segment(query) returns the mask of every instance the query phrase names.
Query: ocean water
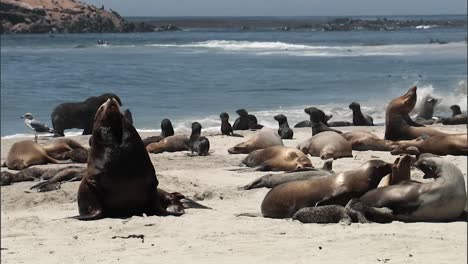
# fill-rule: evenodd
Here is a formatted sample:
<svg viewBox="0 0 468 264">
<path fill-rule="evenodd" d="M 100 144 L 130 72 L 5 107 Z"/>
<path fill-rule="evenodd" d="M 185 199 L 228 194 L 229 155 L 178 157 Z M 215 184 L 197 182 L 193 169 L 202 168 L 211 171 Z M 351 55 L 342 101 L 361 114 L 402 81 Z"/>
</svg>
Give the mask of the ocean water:
<svg viewBox="0 0 468 264">
<path fill-rule="evenodd" d="M 278 126 L 273 116 L 279 113 L 285 114 L 291 126 L 309 117 L 302 110 L 308 106 L 316 106 L 334 115 L 333 120 L 351 120 L 352 114 L 347 105 L 353 101 L 359 102 L 364 113 L 372 115 L 376 123 L 383 123 L 386 104 L 393 98 L 403 93 L 412 85 L 418 85 L 419 99 L 428 94 L 443 99 L 436 109 L 436 115 L 444 116 L 450 114 L 448 107 L 457 103 L 466 112 L 467 60 L 466 28 L 445 28 L 422 25 L 414 28 L 391 31 L 320 32 L 316 31 L 277 31 L 269 30 L 241 31 L 229 29 L 193 29 L 175 32 L 115 34 L 1 35 L 1 136 L 5 138 L 31 133 L 19 117 L 29 111 L 39 120 L 51 125 L 50 115 L 54 107 L 63 102 L 82 101 L 88 97 L 114 91 L 122 100 L 124 109 L 128 108 L 132 111 L 136 129 L 143 131 L 158 131 L 162 118 L 170 118 L 176 130 L 187 130 L 194 121 L 200 122 L 205 130 L 219 130 L 219 114 L 224 111 L 230 114 L 232 123 L 236 119 L 235 109 L 244 108 L 256 115 L 261 124 L 271 127 Z M 428 44 L 431 38 L 445 40 L 448 44 Z M 96 44 L 98 39 L 108 41 L 111 45 L 101 46 Z M 80 132 L 72 129 L 71 134 Z"/>
</svg>

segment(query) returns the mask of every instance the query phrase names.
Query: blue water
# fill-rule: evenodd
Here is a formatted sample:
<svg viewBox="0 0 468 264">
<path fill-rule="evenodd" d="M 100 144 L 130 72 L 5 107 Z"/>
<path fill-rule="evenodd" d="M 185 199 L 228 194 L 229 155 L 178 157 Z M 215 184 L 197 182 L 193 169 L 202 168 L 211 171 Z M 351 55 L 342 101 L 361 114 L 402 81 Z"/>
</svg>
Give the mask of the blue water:
<svg viewBox="0 0 468 264">
<path fill-rule="evenodd" d="M 175 32 L 116 34 L 1 35 L 1 137 L 29 132 L 19 117 L 28 111 L 38 119 L 50 125 L 50 113 L 55 106 L 63 102 L 81 101 L 90 96 L 111 92 L 118 94 L 123 102 L 123 108 L 131 108 L 137 129 L 158 130 L 161 119 L 170 117 L 176 128 L 189 127 L 192 121 L 200 121 L 205 129 L 218 127 L 219 112 L 229 112 L 233 123 L 236 108 L 244 108 L 257 115 L 259 122 L 272 127 L 277 126 L 272 117 L 278 113 L 285 113 L 291 125 L 308 117 L 303 112 L 304 106 L 317 106 L 334 115 L 334 120 L 351 120 L 351 111 L 346 107 L 352 100 L 361 103 L 364 112 L 371 114 L 379 122 L 383 122 L 385 106 L 390 99 L 402 93 L 411 85 L 418 84 L 420 95 L 432 93 L 444 99 L 435 114 L 448 114 L 448 106 L 456 102 L 466 111 L 467 48 L 466 43 L 466 28 L 446 28 L 432 27 L 425 29 L 407 29 L 387 32 L 361 31 L 348 32 L 260 31 L 239 32 L 234 30 L 204 29 Z M 449 44 L 428 44 L 430 38 L 444 40 Z M 96 46 L 98 38 L 110 42 L 109 46 Z"/>
</svg>

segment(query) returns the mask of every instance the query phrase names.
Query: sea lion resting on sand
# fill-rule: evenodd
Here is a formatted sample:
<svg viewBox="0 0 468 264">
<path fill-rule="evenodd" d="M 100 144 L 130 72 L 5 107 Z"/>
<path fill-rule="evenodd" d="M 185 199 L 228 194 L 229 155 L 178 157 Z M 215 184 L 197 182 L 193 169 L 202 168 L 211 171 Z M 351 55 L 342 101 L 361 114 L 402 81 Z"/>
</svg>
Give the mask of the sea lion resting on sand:
<svg viewBox="0 0 468 264">
<path fill-rule="evenodd" d="M 418 155 L 422 153 L 429 153 L 439 155 L 468 155 L 468 134 L 446 134 L 444 135 L 437 135 L 429 137 L 421 137 L 413 140 L 409 140 L 394 142 L 392 146 L 391 155 L 407 153 L 406 154 Z"/>
<path fill-rule="evenodd" d="M 352 146 L 352 150 L 363 151 L 373 150 L 374 151 L 389 151 L 392 149 L 391 147 L 394 142 L 389 140 L 384 140 L 369 132 L 365 131 L 360 131 L 359 130 L 355 131 L 347 132 L 342 134 L 343 138 L 344 138 L 350 142 Z"/>
<path fill-rule="evenodd" d="M 457 105 L 453 105 L 450 107 L 453 113 L 452 112 L 452 117 L 442 119 L 442 124 L 447 125 L 467 124 L 468 122 L 468 115 L 466 114 L 462 114 L 459 106 Z"/>
<path fill-rule="evenodd" d="M 259 149 L 263 149 L 272 146 L 283 146 L 283 143 L 277 132 L 267 128 L 263 128 L 255 135 L 251 138 L 245 142 L 240 143 L 233 147 L 227 150 L 231 154 L 248 154 L 255 150 Z"/>
<path fill-rule="evenodd" d="M 190 140 L 187 136 L 183 135 L 173 135 L 175 136 L 170 136 L 165 138 L 158 142 L 154 143 L 152 143 L 146 146 L 146 149 L 148 152 L 156 154 L 166 152 L 175 152 L 180 151 L 189 150 L 189 144 Z"/>
<path fill-rule="evenodd" d="M 149 215 L 180 215 L 184 213 L 184 207 L 180 200 L 183 196 L 177 193 L 169 193 L 157 188 L 158 184 L 153 165 L 137 131 L 123 115 L 120 111 L 118 102 L 113 98 L 107 100 L 98 110 L 96 114 L 93 132 L 93 139 L 86 173 L 79 186 L 78 195 L 79 216 L 73 217 L 82 220 L 92 220 L 107 217 L 125 217 L 144 214 Z"/>
<path fill-rule="evenodd" d="M 312 164 L 308 157 L 298 149 L 292 147 L 278 146 L 273 146 L 262 149 L 259 149 L 252 152 L 241 162 L 250 167 L 256 167 L 257 170 L 266 171 L 288 171 L 299 170 L 305 168 L 313 168 Z"/>
<path fill-rule="evenodd" d="M 368 191 L 377 187 L 382 178 L 391 172 L 392 168 L 392 164 L 379 160 L 370 160 L 361 165 L 359 168 L 334 175 L 313 178 L 308 180 L 288 182 L 277 186 L 270 190 L 265 197 L 261 206 L 261 210 L 264 217 L 275 218 L 290 218 L 299 210 L 306 207 L 311 207 L 319 205 L 340 205 L 344 206 L 348 203 L 350 199 L 359 197 Z"/>
<path fill-rule="evenodd" d="M 54 190 L 58 188 L 58 184 L 63 181 L 71 181 L 80 180 L 83 176 L 86 169 L 85 167 L 75 166 L 65 166 L 67 167 L 46 168 L 32 167 L 23 169 L 16 173 L 14 173 L 7 171 L 1 171 L 1 186 L 8 185 L 13 183 L 27 181 L 46 180 L 30 188 L 32 189 L 37 187 L 39 191 L 47 191 Z"/>
<path fill-rule="evenodd" d="M 334 159 L 346 157 L 352 157 L 352 144 L 339 134 L 331 131 L 326 131 L 320 133 L 313 136 L 308 140 L 301 143 L 296 147 L 300 150 L 305 154 L 309 154 L 312 156 L 320 157 L 322 159 L 328 159 L 332 158 Z"/>
<path fill-rule="evenodd" d="M 54 130 L 57 135 L 64 136 L 64 129 L 76 128 L 83 129 L 83 135 L 87 135 L 92 133 L 94 117 L 97 110 L 106 100 L 110 98 L 114 98 L 118 101 L 119 105 L 122 105 L 120 98 L 116 95 L 112 93 L 107 93 L 101 95 L 97 97 L 90 97 L 83 102 L 63 103 L 58 105 L 53 111 L 51 115 L 51 119 Z"/>
<path fill-rule="evenodd" d="M 7 168 L 13 170 L 20 170 L 34 165 L 38 165 L 50 163 L 62 163 L 56 159 L 51 157 L 41 145 L 32 141 L 26 140 L 24 141 L 15 142 L 11 147 L 8 154 L 6 161 L 1 165 Z"/>
<path fill-rule="evenodd" d="M 174 130 L 171 121 L 168 119 L 163 119 L 161 122 L 160 127 L 161 125 L 161 132 L 159 136 L 153 136 L 145 138 L 143 141 L 145 147 L 152 143 L 156 143 L 167 137 L 175 135 L 174 134 Z"/>
<path fill-rule="evenodd" d="M 417 87 L 413 86 L 403 95 L 392 100 L 388 105 L 386 110 L 385 133 L 385 139 L 394 141 L 399 140 L 407 140 L 414 139 L 423 135 L 431 136 L 440 135 L 446 135 L 445 133 L 426 127 L 413 121 L 409 116 L 409 114 L 413 109 L 416 103 L 417 97 L 416 93 Z"/>
<path fill-rule="evenodd" d="M 385 207 L 390 208 L 393 212 L 393 219 L 396 220 L 412 222 L 417 221 L 451 221 L 457 219 L 464 211 L 467 199 L 463 174 L 456 166 L 440 157 L 429 154 L 422 154 L 414 165 L 416 167 L 425 173 L 424 178 L 433 178 L 434 182 L 424 183 L 413 181 L 404 181 L 398 184 L 393 185 L 372 190 L 363 195 L 359 200 L 365 205 L 375 207 Z"/>
</svg>

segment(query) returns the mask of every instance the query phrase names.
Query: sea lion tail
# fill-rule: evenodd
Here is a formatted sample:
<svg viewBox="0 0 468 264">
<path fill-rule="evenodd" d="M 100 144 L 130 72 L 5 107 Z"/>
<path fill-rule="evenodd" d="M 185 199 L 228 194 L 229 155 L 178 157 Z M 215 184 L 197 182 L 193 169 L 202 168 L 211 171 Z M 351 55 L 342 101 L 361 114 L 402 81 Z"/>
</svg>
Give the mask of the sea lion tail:
<svg viewBox="0 0 468 264">
<path fill-rule="evenodd" d="M 198 209 L 213 209 L 210 207 L 208 207 L 201 204 L 189 198 L 186 197 L 180 200 L 180 201 L 185 209 L 191 208 Z"/>
</svg>

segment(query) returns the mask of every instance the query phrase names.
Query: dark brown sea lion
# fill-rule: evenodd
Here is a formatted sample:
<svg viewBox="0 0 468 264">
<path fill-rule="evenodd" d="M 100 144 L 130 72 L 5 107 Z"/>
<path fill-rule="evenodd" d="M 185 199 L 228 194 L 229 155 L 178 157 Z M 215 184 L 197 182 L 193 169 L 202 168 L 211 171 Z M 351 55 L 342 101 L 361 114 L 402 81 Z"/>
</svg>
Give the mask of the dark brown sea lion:
<svg viewBox="0 0 468 264">
<path fill-rule="evenodd" d="M 158 182 L 153 165 L 137 131 L 123 115 L 120 111 L 118 101 L 113 98 L 108 100 L 97 110 L 93 131 L 93 139 L 86 174 L 82 180 L 78 192 L 78 198 L 79 216 L 74 217 L 80 220 L 92 220 L 107 217 L 125 217 L 144 214 L 149 215 L 183 215 L 183 206 L 168 194 L 157 191 Z"/>
<path fill-rule="evenodd" d="M 85 171 L 86 167 L 72 166 L 68 166 L 64 167 L 48 168 L 32 167 L 26 168 L 14 173 L 7 171 L 1 171 L 1 186 L 8 185 L 18 182 L 28 181 L 43 180 L 47 181 L 51 179 L 55 178 L 53 181 L 55 182 L 75 180 L 81 180 L 81 178 L 76 171 Z M 62 174 L 70 174 L 76 173 L 71 177 L 66 178 Z M 35 186 L 31 187 L 35 189 Z M 61 180 L 57 179 L 61 178 Z M 49 189 L 52 190 L 53 188 Z"/>
<path fill-rule="evenodd" d="M 279 115 L 274 116 L 274 118 L 279 124 L 278 134 L 280 135 L 281 139 L 292 139 L 293 137 L 294 132 L 293 131 L 289 126 L 287 119 L 287 117 L 282 114 L 277 114 Z"/>
<path fill-rule="evenodd" d="M 310 121 L 312 130 L 312 134 L 313 136 L 318 134 L 322 132 L 329 131 L 335 132 L 340 134 L 343 132 L 330 128 L 324 120 L 326 121 L 327 119 L 323 111 L 314 107 L 310 107 L 303 110 L 310 116 Z"/>
<path fill-rule="evenodd" d="M 236 112 L 239 116 L 235 121 L 232 127 L 235 130 L 248 130 L 249 128 L 249 116 L 248 112 L 244 109 L 240 109 L 236 110 Z"/>
<path fill-rule="evenodd" d="M 368 115 L 364 115 L 361 111 L 360 103 L 352 102 L 349 106 L 353 113 L 353 125 L 356 126 L 373 126 L 373 119 L 372 117 Z"/>
<path fill-rule="evenodd" d="M 446 134 L 444 135 L 437 135 L 429 137 L 422 137 L 412 140 L 407 140 L 395 142 L 393 144 L 391 153 L 395 155 L 396 154 L 409 154 L 418 155 L 422 153 L 429 153 L 439 155 L 468 155 L 468 134 Z"/>
<path fill-rule="evenodd" d="M 229 116 L 227 113 L 223 112 L 219 116 L 221 120 L 221 131 L 222 135 L 232 136 L 239 137 L 244 137 L 241 135 L 233 133 L 233 129 L 230 123 L 229 122 Z"/>
<path fill-rule="evenodd" d="M 334 175 L 335 174 L 332 170 L 332 164 L 333 160 L 329 160 L 324 163 L 323 168 L 309 168 L 306 170 L 295 171 L 277 174 L 268 174 L 256 179 L 245 186 L 241 189 L 247 190 L 264 187 L 268 188 L 272 188 L 276 186 L 287 182 L 294 181 L 307 180 L 315 177 L 326 176 Z"/>
<path fill-rule="evenodd" d="M 371 160 L 366 162 L 356 169 L 329 176 L 316 177 L 309 180 L 288 182 L 277 186 L 270 190 L 265 197 L 261 206 L 261 210 L 264 217 L 275 218 L 290 218 L 299 210 L 306 207 L 311 207 L 319 205 L 339 205 L 344 206 L 353 198 L 358 198 L 369 190 L 376 188 L 382 178 L 391 172 L 392 168 L 392 164 L 379 160 Z"/>
<path fill-rule="evenodd" d="M 156 143 L 160 141 L 164 138 L 166 137 L 173 136 L 174 134 L 174 130 L 171 121 L 168 119 L 163 119 L 161 122 L 161 134 L 158 136 L 153 136 L 143 139 L 143 142 L 145 147 L 152 143 Z"/>
<path fill-rule="evenodd" d="M 299 122 L 294 125 L 295 128 L 306 127 L 311 127 L 311 123 L 310 120 L 304 120 Z M 323 114 L 325 115 L 325 120 L 324 125 L 325 123 L 328 127 L 328 121 L 334 116 L 332 115 L 327 115 Z"/>
<path fill-rule="evenodd" d="M 385 207 L 390 208 L 393 212 L 394 220 L 406 221 L 410 222 L 419 221 L 451 221 L 457 219 L 464 211 L 467 199 L 463 174 L 458 167 L 440 157 L 429 154 L 422 154 L 414 166 L 425 173 L 424 178 L 433 178 L 434 182 L 425 183 L 410 181 L 404 181 L 398 184 L 375 189 L 368 192 L 358 199 L 367 206 L 377 207 Z"/>
<path fill-rule="evenodd" d="M 299 170 L 305 168 L 313 168 L 312 163 L 306 155 L 296 148 L 291 147 L 279 146 L 273 146 L 262 149 L 259 149 L 252 152 L 245 158 L 242 162 L 249 167 L 256 167 L 257 170 L 266 171 L 288 171 Z"/>
<path fill-rule="evenodd" d="M 165 138 L 158 142 L 154 143 L 152 143 L 146 146 L 147 151 L 155 154 L 165 152 L 175 152 L 180 151 L 189 150 L 189 144 L 190 140 L 187 136 L 183 135 L 174 135 Z"/>
<path fill-rule="evenodd" d="M 459 105 L 453 105 L 451 106 L 450 107 L 451 111 L 452 109 L 452 117 L 454 117 L 458 115 L 462 114 L 461 109 Z"/>
<path fill-rule="evenodd" d="M 248 128 L 251 130 L 258 130 L 263 128 L 265 126 L 258 124 L 257 118 L 254 115 L 250 114 L 248 116 Z"/>
<path fill-rule="evenodd" d="M 195 123 L 192 123 L 192 132 L 190 138 L 189 144 L 189 148 L 192 153 L 196 153 L 200 156 L 207 156 L 210 148 L 210 144 L 209 139 L 203 136 L 200 136 L 202 127 L 200 123 L 196 122 L 193 122 Z"/>
<path fill-rule="evenodd" d="M 369 132 L 357 130 L 358 131 L 354 131 L 343 133 L 342 136 L 351 143 L 353 150 L 362 151 L 374 150 L 375 151 L 390 151 L 393 141 L 387 140 L 382 139 L 375 135 Z"/>
<path fill-rule="evenodd" d="M 283 146 L 283 143 L 277 132 L 267 128 L 263 128 L 255 135 L 251 138 L 245 142 L 240 143 L 233 147 L 227 150 L 231 154 L 248 154 L 255 150 L 259 149 L 263 149 L 272 146 Z"/>
<path fill-rule="evenodd" d="M 106 100 L 110 98 L 114 98 L 118 101 L 119 105 L 122 105 L 120 98 L 116 95 L 112 93 L 107 93 L 101 95 L 97 97 L 90 97 L 83 102 L 63 103 L 55 107 L 51 115 L 52 124 L 55 132 L 57 135 L 64 136 L 64 129 L 76 128 L 83 129 L 83 135 L 87 135 L 92 133 L 94 117 L 97 110 Z"/>
<path fill-rule="evenodd" d="M 328 159 L 332 158 L 334 159 L 346 157 L 352 157 L 352 144 L 339 134 L 330 131 L 326 131 L 315 135 L 311 138 L 301 143 L 296 147 L 300 150 L 305 154 L 309 154 L 312 156 L 320 157 L 322 159 Z"/>
<path fill-rule="evenodd" d="M 388 105 L 386 111 L 385 134 L 385 139 L 394 141 L 401 140 L 408 140 L 417 138 L 423 135 L 431 136 L 438 135 L 446 135 L 445 133 L 426 127 L 413 121 L 409 116 L 409 114 L 413 109 L 416 103 L 417 97 L 416 93 L 417 87 L 413 86 L 403 95 L 392 100 Z"/>
<path fill-rule="evenodd" d="M 51 157 L 41 145 L 32 141 L 27 140 L 25 141 L 20 141 L 13 144 L 10 149 L 6 160 L 3 165 L 7 167 L 12 170 L 20 170 L 34 165 L 38 165 L 50 163 L 61 163 L 60 161 Z"/>
<path fill-rule="evenodd" d="M 468 115 L 462 113 L 460 107 L 457 105 L 453 105 L 450 107 L 452 111 L 452 117 L 442 119 L 442 124 L 447 125 L 467 124 L 468 122 Z"/>
</svg>

